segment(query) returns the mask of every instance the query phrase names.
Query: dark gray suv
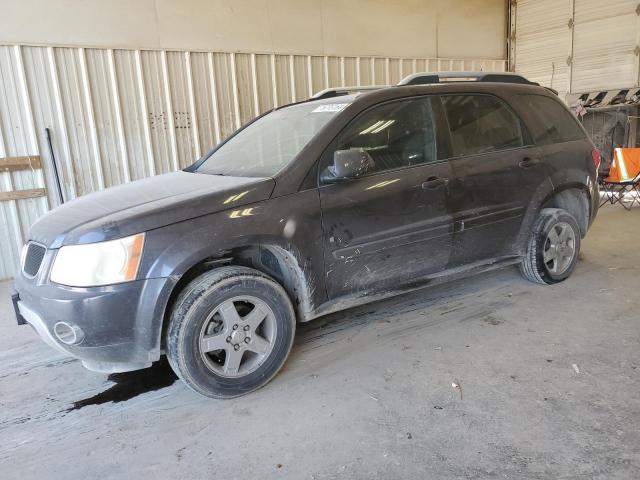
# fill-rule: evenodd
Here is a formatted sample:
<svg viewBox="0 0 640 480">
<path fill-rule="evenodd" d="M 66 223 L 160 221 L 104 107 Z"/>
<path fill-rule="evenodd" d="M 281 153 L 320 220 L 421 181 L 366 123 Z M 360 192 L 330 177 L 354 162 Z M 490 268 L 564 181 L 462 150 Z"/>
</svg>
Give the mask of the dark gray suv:
<svg viewBox="0 0 640 480">
<path fill-rule="evenodd" d="M 513 74 L 414 74 L 397 86 L 372 89 L 344 88 L 323 91 L 310 100 L 278 108 L 250 122 L 187 169 L 90 194 L 51 211 L 33 225 L 16 280 L 14 302 L 19 323 L 29 323 L 47 343 L 80 359 L 88 369 L 103 372 L 122 372 L 148 367 L 165 353 L 178 376 L 195 391 L 213 397 L 233 397 L 253 391 L 268 382 L 282 366 L 292 346 L 297 322 L 450 279 L 517 263 L 526 278 L 547 285 L 567 279 L 576 264 L 581 241 L 597 213 L 598 199 L 596 172 L 600 157 L 579 123 L 553 92 Z"/>
</svg>

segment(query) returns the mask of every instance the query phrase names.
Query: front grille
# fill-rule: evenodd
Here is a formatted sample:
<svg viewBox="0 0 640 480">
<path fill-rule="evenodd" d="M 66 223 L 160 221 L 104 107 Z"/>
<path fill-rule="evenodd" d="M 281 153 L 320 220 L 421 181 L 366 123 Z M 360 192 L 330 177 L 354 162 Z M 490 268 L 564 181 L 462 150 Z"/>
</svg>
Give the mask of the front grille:
<svg viewBox="0 0 640 480">
<path fill-rule="evenodd" d="M 46 248 L 41 245 L 31 242 L 28 243 L 23 265 L 22 269 L 24 274 L 29 277 L 35 277 L 38 272 L 40 268 L 46 252 Z"/>
</svg>

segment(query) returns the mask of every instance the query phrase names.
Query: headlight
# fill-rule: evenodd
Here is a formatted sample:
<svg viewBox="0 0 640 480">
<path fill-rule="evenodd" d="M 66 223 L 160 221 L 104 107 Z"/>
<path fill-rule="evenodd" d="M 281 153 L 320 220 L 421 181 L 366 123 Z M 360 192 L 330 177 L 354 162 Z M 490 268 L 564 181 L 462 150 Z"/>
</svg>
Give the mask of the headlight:
<svg viewBox="0 0 640 480">
<path fill-rule="evenodd" d="M 143 248 L 145 235 L 142 233 L 116 240 L 97 243 L 61 247 L 57 253 L 50 276 L 52 282 L 70 286 L 83 287 L 106 285 L 131 281 L 136 278 Z"/>
</svg>

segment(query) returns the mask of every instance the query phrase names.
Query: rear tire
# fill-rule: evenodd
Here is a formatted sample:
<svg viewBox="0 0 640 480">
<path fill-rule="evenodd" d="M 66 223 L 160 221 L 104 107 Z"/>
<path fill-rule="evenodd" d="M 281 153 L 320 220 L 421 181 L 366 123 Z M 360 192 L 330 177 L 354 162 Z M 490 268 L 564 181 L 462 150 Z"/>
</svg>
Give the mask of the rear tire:
<svg viewBox="0 0 640 480">
<path fill-rule="evenodd" d="M 189 283 L 179 295 L 173 308 L 166 336 L 167 357 L 174 371 L 188 387 L 200 394 L 215 398 L 233 398 L 255 391 L 271 380 L 283 365 L 292 347 L 296 324 L 295 314 L 291 303 L 284 289 L 270 277 L 258 271 L 244 267 L 228 266 L 209 271 Z"/>
<path fill-rule="evenodd" d="M 569 277 L 573 271 L 579 256 L 581 235 L 579 225 L 573 216 L 563 209 L 551 208 L 546 208 L 541 211 L 537 220 L 534 225 L 531 237 L 527 246 L 527 250 L 520 266 L 521 273 L 527 279 L 533 282 L 543 284 L 552 284 L 560 282 Z"/>
</svg>

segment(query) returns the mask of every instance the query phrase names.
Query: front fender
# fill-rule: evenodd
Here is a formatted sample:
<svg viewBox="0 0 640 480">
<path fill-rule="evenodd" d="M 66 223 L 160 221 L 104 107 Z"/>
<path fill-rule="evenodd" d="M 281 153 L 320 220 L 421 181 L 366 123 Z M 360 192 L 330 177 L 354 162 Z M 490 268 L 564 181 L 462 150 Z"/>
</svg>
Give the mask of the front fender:
<svg viewBox="0 0 640 480">
<path fill-rule="evenodd" d="M 242 207 L 195 218 L 147 232 L 144 252 L 139 274 L 139 278 L 164 278 L 166 281 L 156 302 L 154 318 L 154 329 L 159 333 L 171 293 L 184 274 L 195 265 L 209 258 L 223 258 L 244 247 L 264 246 L 285 252 L 296 262 L 295 268 L 299 271 L 305 286 L 301 303 L 307 312 L 325 301 L 323 240 L 318 192 L 314 189 L 247 205 Z"/>
</svg>

